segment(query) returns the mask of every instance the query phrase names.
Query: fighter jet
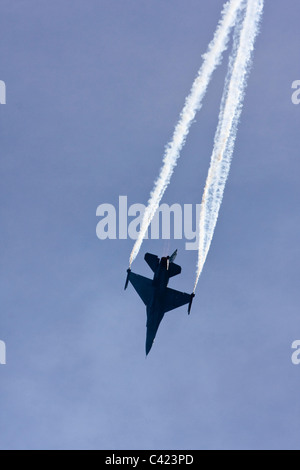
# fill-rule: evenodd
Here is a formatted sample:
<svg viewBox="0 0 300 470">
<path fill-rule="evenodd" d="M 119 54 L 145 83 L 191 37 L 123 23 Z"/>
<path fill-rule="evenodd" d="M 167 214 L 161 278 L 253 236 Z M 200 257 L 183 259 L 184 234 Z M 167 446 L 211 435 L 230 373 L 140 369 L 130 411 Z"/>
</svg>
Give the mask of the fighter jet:
<svg viewBox="0 0 300 470">
<path fill-rule="evenodd" d="M 160 324 L 166 312 L 170 311 L 184 305 L 189 304 L 188 310 L 188 314 L 190 314 L 193 299 L 195 294 L 189 294 L 168 288 L 169 279 L 181 273 L 181 267 L 173 262 L 177 255 L 177 250 L 170 256 L 160 258 L 154 254 L 146 253 L 144 258 L 154 273 L 153 279 L 146 278 L 132 272 L 130 268 L 127 271 L 127 277 L 125 285 L 125 291 L 130 281 L 146 306 L 147 318 L 146 351 L 147 356 L 151 349 Z"/>
</svg>

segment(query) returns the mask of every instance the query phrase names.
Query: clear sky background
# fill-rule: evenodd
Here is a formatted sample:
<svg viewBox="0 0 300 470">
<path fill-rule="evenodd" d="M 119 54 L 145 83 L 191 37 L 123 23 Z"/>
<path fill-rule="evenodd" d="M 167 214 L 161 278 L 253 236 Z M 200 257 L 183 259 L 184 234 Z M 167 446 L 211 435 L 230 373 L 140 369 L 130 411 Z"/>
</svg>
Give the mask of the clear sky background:
<svg viewBox="0 0 300 470">
<path fill-rule="evenodd" d="M 0 8 L 0 79 L 7 83 L 7 104 L 0 107 L 1 293 L 0 337 L 7 345 L 7 366 L 0 366 L 0 449 L 300 449 L 300 367 L 291 363 L 291 343 L 300 338 L 299 245 L 300 232 L 299 145 L 300 106 L 291 104 L 292 82 L 300 78 L 299 55 L 300 46 L 299 27 L 300 5 L 298 0 L 267 1 L 261 31 L 257 44 L 231 170 L 213 243 L 199 285 L 190 318 L 183 307 L 166 315 L 150 355 L 145 359 L 145 307 L 132 288 L 123 291 L 128 260 L 133 244 L 132 240 L 99 240 L 96 236 L 96 207 L 103 203 L 118 204 L 118 195 L 127 195 L 129 204 L 146 202 L 159 169 L 165 144 L 169 141 L 178 116 L 220 16 L 223 1 L 179 0 L 2 0 Z M 227 64 L 227 53 L 222 66 L 217 70 L 163 202 L 196 204 L 200 202 L 209 164 Z M 197 253 L 185 250 L 185 241 L 146 241 L 132 269 L 148 277 L 152 274 L 142 259 L 146 250 L 158 254 L 178 248 L 182 275 L 171 281 L 170 286 L 190 293 L 194 283 Z"/>
</svg>

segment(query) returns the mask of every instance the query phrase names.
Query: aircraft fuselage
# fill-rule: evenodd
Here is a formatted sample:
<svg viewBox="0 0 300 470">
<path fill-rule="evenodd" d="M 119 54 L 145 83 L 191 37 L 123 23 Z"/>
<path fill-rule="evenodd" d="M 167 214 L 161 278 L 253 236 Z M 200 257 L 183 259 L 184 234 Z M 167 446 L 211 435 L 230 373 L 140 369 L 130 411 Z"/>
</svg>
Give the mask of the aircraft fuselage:
<svg viewBox="0 0 300 470">
<path fill-rule="evenodd" d="M 167 268 L 168 261 L 167 258 L 162 258 L 153 279 L 153 286 L 154 286 L 152 298 L 149 305 L 146 308 L 147 314 L 147 318 L 146 351 L 147 356 L 152 346 L 158 329 L 163 318 L 165 313 L 163 309 L 164 304 L 165 292 L 168 285 L 169 279 Z"/>
</svg>

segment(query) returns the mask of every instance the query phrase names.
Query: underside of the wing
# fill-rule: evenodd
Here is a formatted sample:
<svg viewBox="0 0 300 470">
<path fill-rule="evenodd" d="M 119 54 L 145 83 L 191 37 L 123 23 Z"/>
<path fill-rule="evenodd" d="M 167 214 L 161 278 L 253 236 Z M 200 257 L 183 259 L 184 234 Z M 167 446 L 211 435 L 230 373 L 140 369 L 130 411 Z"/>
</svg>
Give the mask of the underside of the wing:
<svg viewBox="0 0 300 470">
<path fill-rule="evenodd" d="M 166 290 L 164 301 L 164 312 L 167 312 L 173 310 L 182 306 L 190 303 L 191 301 L 191 296 L 192 295 L 168 288 Z"/>
<path fill-rule="evenodd" d="M 140 297 L 146 306 L 149 304 L 152 298 L 153 294 L 153 284 L 151 279 L 141 276 L 130 271 L 129 276 L 129 280 Z"/>
</svg>

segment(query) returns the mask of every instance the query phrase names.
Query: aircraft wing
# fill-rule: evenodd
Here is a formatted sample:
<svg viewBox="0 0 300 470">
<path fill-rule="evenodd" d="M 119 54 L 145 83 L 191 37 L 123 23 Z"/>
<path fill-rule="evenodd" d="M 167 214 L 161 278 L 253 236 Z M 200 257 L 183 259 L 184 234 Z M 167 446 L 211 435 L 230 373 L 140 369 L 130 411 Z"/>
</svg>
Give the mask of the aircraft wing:
<svg viewBox="0 0 300 470">
<path fill-rule="evenodd" d="M 168 288 L 167 287 L 164 302 L 164 312 L 167 312 L 180 307 L 189 303 L 190 303 L 191 299 L 191 295 L 186 293 L 183 293 L 179 291 Z"/>
<path fill-rule="evenodd" d="M 153 284 L 151 279 L 138 275 L 134 273 L 130 272 L 129 276 L 129 280 L 140 297 L 146 306 L 150 303 L 153 293 Z"/>
</svg>

